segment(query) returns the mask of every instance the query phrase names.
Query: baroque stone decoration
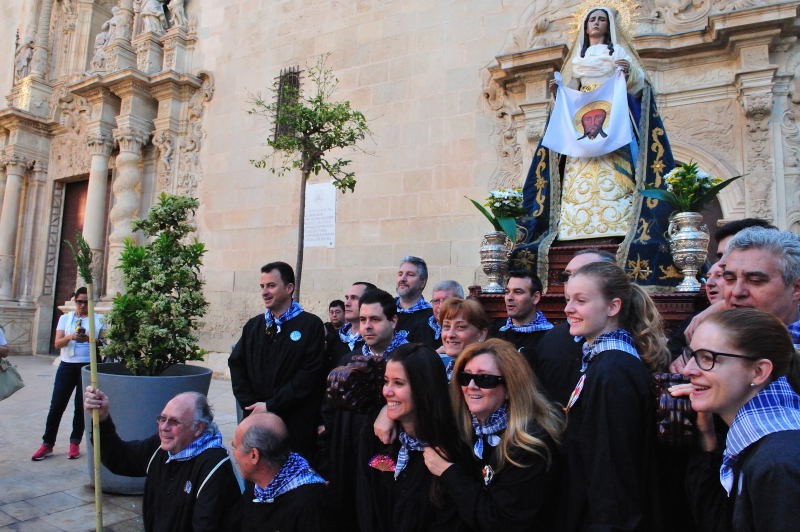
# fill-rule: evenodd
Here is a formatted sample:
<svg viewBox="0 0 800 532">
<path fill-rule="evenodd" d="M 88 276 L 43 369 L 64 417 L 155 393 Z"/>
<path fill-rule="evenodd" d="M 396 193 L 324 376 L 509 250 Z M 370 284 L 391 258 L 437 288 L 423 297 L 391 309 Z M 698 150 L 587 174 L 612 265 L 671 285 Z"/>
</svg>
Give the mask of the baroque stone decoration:
<svg viewBox="0 0 800 532">
<path fill-rule="evenodd" d="M 479 188 L 521 186 L 554 101 L 547 84 L 564 61 L 575 29 L 571 14 L 584 0 L 506 0 L 481 11 L 442 8 L 459 2 L 360 0 L 353 2 L 287 2 L 277 11 L 262 3 L 202 0 L 19 0 L 18 19 L 3 21 L 17 32 L 16 44 L 7 46 L 0 78 L 8 94 L 0 113 L 0 197 L 19 198 L 17 211 L 0 216 L 0 322 L 13 306 L 28 309 L 10 322 L 34 315 L 10 337 L 29 338 L 26 352 L 50 350 L 52 310 L 64 301 L 55 301 L 63 215 L 71 182 L 87 181 L 83 232 L 95 252 L 100 309 L 120 287 L 114 267 L 125 237 L 132 237 L 129 221 L 145 212 L 161 191 L 199 196 L 198 228 L 209 249 L 206 269 L 212 305 L 201 336 L 212 352 L 228 350 L 241 324 L 259 305 L 251 275 L 265 258 L 282 260 L 296 190 L 277 178 L 267 180 L 247 163 L 263 151 L 263 134 L 245 112 L 247 91 L 265 87 L 284 66 L 307 63 L 314 55 L 330 51 L 343 96 L 375 122 L 375 158 L 358 159 L 359 183 L 356 194 L 336 198 L 336 248 L 309 251 L 309 299 L 302 302 L 310 310 L 321 309 L 376 256 L 408 251 L 427 258 L 433 276 L 479 283 L 477 246 L 485 229 L 466 205 L 452 206 L 442 197 L 480 196 Z M 800 58 L 796 27 L 800 0 L 639 0 L 629 30 L 655 91 L 673 149 L 680 161 L 694 160 L 718 176 L 746 175 L 719 195 L 723 217 L 763 216 L 782 227 L 800 231 Z M 389 286 L 395 266 L 389 265 L 368 280 Z M 643 262 L 633 269 L 678 275 Z"/>
</svg>

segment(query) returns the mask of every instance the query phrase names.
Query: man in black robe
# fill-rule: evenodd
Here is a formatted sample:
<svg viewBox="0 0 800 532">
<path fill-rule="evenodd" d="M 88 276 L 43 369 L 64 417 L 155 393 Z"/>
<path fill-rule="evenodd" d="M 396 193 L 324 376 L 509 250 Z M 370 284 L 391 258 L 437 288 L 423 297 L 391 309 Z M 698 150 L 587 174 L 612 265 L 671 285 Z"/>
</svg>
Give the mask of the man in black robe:
<svg viewBox="0 0 800 532">
<path fill-rule="evenodd" d="M 158 434 L 140 441 L 123 441 L 118 435 L 109 413 L 109 398 L 101 390 L 88 386 L 84 394 L 84 407 L 86 411 L 99 410 L 102 463 L 113 473 L 128 476 L 146 476 L 142 510 L 145 530 L 170 532 L 183 531 L 216 531 L 221 528 L 226 513 L 241 493 L 227 452 L 222 443 L 222 437 L 213 419 L 213 414 L 205 396 L 194 391 L 177 395 L 166 404 L 157 420 Z"/>
<path fill-rule="evenodd" d="M 494 324 L 491 336 L 506 340 L 515 345 L 517 349 L 526 359 L 531 367 L 535 372 L 538 355 L 538 346 L 539 342 L 546 332 L 554 327 L 536 307 L 541 298 L 542 284 L 537 275 L 525 270 L 515 270 L 510 273 L 506 286 L 504 298 L 508 319 L 501 324 Z"/>
<path fill-rule="evenodd" d="M 244 419 L 236 429 L 232 443 L 232 454 L 245 481 L 245 489 L 236 506 L 230 514 L 227 530 L 241 532 L 249 531 L 270 532 L 318 532 L 332 530 L 332 524 L 325 480 L 316 473 L 302 456 L 290 450 L 287 428 L 279 416 L 269 413 L 256 413 Z"/>
<path fill-rule="evenodd" d="M 376 288 L 374 284 L 363 281 L 358 281 L 349 287 L 344 297 L 344 323 L 336 332 L 335 336 L 329 336 L 326 347 L 326 356 L 330 369 L 347 363 L 341 361 L 342 357 L 355 350 L 360 349 L 363 344 L 363 339 L 359 332 L 359 299 L 367 289 Z"/>
<path fill-rule="evenodd" d="M 295 279 L 292 267 L 283 262 L 272 262 L 261 268 L 260 287 L 267 311 L 250 319 L 245 325 L 228 361 L 233 392 L 245 416 L 255 411 L 270 411 L 281 417 L 287 425 L 292 449 L 306 456 L 312 456 L 315 442 L 326 373 L 323 322 L 316 316 L 304 311 L 300 305 L 292 300 Z"/>
<path fill-rule="evenodd" d="M 398 271 L 396 289 L 398 296 L 395 300 L 397 309 L 398 318 L 397 329 L 407 331 L 407 338 L 409 342 L 418 342 L 436 348 L 436 341 L 434 337 L 434 331 L 430 326 L 428 320 L 433 315 L 432 306 L 423 298 L 423 291 L 426 285 L 428 277 L 427 265 L 422 258 L 411 256 L 402 257 Z"/>
</svg>

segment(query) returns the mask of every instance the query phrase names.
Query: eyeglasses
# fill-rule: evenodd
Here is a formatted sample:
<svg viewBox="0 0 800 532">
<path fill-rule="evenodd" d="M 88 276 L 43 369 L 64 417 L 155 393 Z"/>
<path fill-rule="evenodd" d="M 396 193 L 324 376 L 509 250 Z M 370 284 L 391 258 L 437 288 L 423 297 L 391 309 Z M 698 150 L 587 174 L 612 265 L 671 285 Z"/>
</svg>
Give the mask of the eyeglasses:
<svg viewBox="0 0 800 532">
<path fill-rule="evenodd" d="M 693 350 L 687 346 L 683 350 L 682 356 L 685 363 L 688 363 L 693 357 L 697 365 L 701 370 L 708 371 L 712 370 L 719 356 L 738 358 L 749 360 L 758 360 L 758 357 L 753 357 L 727 353 L 715 352 L 710 350 L 704 349 Z"/>
<path fill-rule="evenodd" d="M 158 426 L 165 424 L 170 428 L 174 428 L 180 425 L 184 425 L 186 424 L 174 418 L 169 418 L 165 416 L 161 415 L 156 417 L 156 422 Z"/>
<path fill-rule="evenodd" d="M 79 305 L 83 305 L 88 304 L 88 300 L 77 300 L 76 298 L 75 303 Z"/>
<path fill-rule="evenodd" d="M 484 389 L 491 389 L 495 388 L 504 382 L 504 378 L 496 375 L 482 374 L 473 374 L 462 371 L 458 375 L 458 382 L 460 386 L 469 386 L 469 383 L 474 380 L 477 387 Z"/>
</svg>

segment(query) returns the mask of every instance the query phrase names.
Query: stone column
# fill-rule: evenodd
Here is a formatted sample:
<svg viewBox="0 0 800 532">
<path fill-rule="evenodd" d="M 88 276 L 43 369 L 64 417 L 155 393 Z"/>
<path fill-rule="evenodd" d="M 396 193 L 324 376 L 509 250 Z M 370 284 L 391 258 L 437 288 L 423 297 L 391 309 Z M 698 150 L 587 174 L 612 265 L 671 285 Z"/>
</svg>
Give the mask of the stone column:
<svg viewBox="0 0 800 532">
<path fill-rule="evenodd" d="M 113 140 L 110 132 L 98 130 L 87 135 L 87 144 L 92 155 L 91 160 L 83 230 L 83 235 L 93 253 L 93 277 L 96 297 L 100 297 L 102 292 L 104 273 L 103 269 L 105 250 L 105 220 L 109 162 L 110 156 L 113 146 Z"/>
<path fill-rule="evenodd" d="M 141 150 L 150 136 L 149 130 L 128 125 L 113 130 L 114 141 L 118 141 L 120 150 L 116 160 L 116 176 L 113 183 L 112 190 L 114 197 L 114 205 L 109 214 L 112 229 L 108 239 L 109 243 L 109 259 L 108 263 L 106 293 L 108 297 L 112 297 L 118 292 L 123 292 L 125 288 L 122 284 L 121 273 L 116 267 L 127 238 L 134 238 L 134 233 L 131 228 L 131 221 L 139 215 L 140 193 L 142 178 L 141 160 L 142 156 Z"/>
<path fill-rule="evenodd" d="M 19 156 L 11 156 L 6 161 L 6 187 L 3 202 L 3 208 L 0 214 L 0 300 L 10 300 L 14 297 L 13 282 L 14 266 L 16 254 L 17 229 L 19 224 L 19 212 L 24 175 L 27 168 L 27 161 Z"/>
<path fill-rule="evenodd" d="M 46 77 L 49 47 L 49 30 L 51 18 L 53 0 L 41 0 L 41 4 L 34 45 L 34 49 L 31 64 L 30 75 L 43 79 Z"/>
<path fill-rule="evenodd" d="M 24 303 L 33 303 L 35 298 L 34 293 L 34 285 L 42 258 L 40 242 L 44 233 L 38 230 L 39 215 L 42 211 L 45 184 L 47 180 L 47 167 L 38 160 L 34 164 L 29 183 L 29 187 L 22 229 L 23 235 L 21 240 L 22 244 L 20 251 L 20 280 L 18 284 L 20 288 L 20 301 Z"/>
</svg>

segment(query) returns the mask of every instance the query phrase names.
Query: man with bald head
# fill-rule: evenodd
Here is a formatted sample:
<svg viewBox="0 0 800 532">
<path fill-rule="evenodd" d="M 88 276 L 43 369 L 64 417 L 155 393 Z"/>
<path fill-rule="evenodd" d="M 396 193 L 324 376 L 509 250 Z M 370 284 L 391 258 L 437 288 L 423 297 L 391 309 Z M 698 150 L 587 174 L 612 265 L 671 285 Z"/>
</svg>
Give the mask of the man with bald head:
<svg viewBox="0 0 800 532">
<path fill-rule="evenodd" d="M 244 492 L 230 518 L 227 529 L 233 531 L 320 531 L 329 529 L 330 513 L 327 509 L 325 480 L 316 473 L 302 456 L 290 451 L 288 432 L 282 418 L 270 413 L 256 413 L 244 419 L 238 426 L 231 444 L 232 454 L 246 483 Z"/>
<path fill-rule="evenodd" d="M 84 408 L 89 412 L 99 409 L 102 463 L 113 473 L 128 476 L 146 476 L 143 510 L 144 527 L 148 531 L 211 531 L 220 529 L 226 512 L 240 496 L 240 490 L 227 452 L 222 443 L 222 437 L 213 419 L 213 412 L 204 395 L 193 392 L 178 394 L 167 403 L 156 420 L 158 432 L 149 438 L 137 441 L 123 441 L 117 433 L 109 412 L 109 398 L 101 390 L 88 386 L 84 395 Z"/>
</svg>

